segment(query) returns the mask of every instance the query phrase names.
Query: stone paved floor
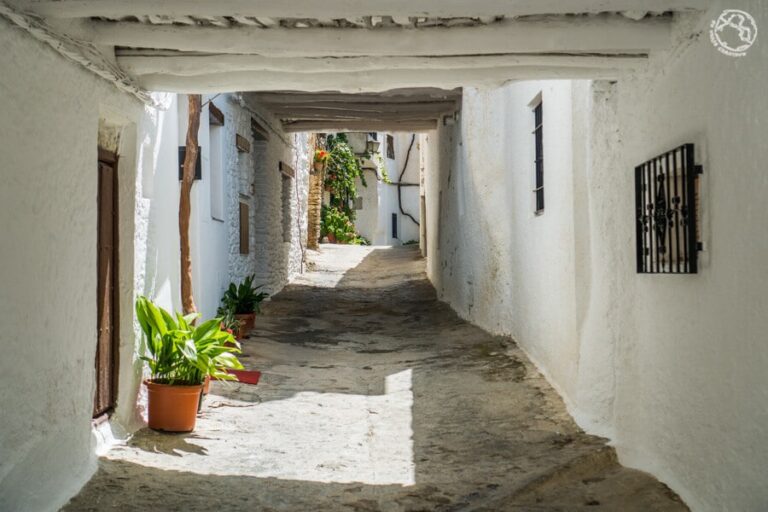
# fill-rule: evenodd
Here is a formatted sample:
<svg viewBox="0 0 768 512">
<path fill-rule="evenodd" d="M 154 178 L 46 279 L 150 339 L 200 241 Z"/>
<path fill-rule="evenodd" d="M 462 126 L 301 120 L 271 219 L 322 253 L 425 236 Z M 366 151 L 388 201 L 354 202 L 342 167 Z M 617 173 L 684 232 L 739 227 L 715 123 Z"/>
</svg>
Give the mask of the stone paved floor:
<svg viewBox="0 0 768 512">
<path fill-rule="evenodd" d="M 416 248 L 377 248 L 324 246 L 313 268 L 269 302 L 250 338 L 244 341 L 244 363 L 265 373 L 259 386 L 215 384 L 193 434 L 171 435 L 142 431 L 104 457 L 93 480 L 64 509 L 68 511 L 460 511 L 673 511 L 688 510 L 670 490 L 646 474 L 621 467 L 604 440 L 582 433 L 567 414 L 562 401 L 511 340 L 493 336 L 461 320 L 445 305 L 437 301 Z"/>
</svg>

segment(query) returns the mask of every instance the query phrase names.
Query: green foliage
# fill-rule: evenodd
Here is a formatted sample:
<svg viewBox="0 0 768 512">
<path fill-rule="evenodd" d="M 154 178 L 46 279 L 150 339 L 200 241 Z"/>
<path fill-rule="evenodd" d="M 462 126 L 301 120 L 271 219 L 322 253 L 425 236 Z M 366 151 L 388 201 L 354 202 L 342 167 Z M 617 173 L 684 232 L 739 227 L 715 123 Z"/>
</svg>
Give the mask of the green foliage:
<svg viewBox="0 0 768 512">
<path fill-rule="evenodd" d="M 367 186 L 358 158 L 347 143 L 345 134 L 340 134 L 335 137 L 329 135 L 327 143 L 329 150 L 326 166 L 326 173 L 323 186 L 333 195 L 331 205 L 344 211 L 351 220 L 354 216 L 348 204 L 349 199 L 356 197 L 356 188 L 355 179 L 359 178 L 363 186 Z"/>
<path fill-rule="evenodd" d="M 325 236 L 332 235 L 340 243 L 347 243 L 356 237 L 354 224 L 346 213 L 337 207 L 333 206 L 323 205 L 321 215 L 321 236 Z"/>
<path fill-rule="evenodd" d="M 221 327 L 225 330 L 229 329 L 233 331 L 237 331 L 241 327 L 240 322 L 235 316 L 234 311 L 226 308 L 222 306 L 218 308 L 217 313 L 218 316 L 221 317 Z"/>
<path fill-rule="evenodd" d="M 218 313 L 232 312 L 234 314 L 247 314 L 255 312 L 260 312 L 260 304 L 264 299 L 268 297 L 268 294 L 258 291 L 262 286 L 254 287 L 253 284 L 254 275 L 251 275 L 238 285 L 231 283 L 221 299 L 222 305 Z"/>
<path fill-rule="evenodd" d="M 179 313 L 174 317 L 167 311 L 159 307 L 142 295 L 136 301 L 136 314 L 144 336 L 146 354 L 140 357 L 149 365 L 152 382 L 174 385 L 201 385 L 207 375 L 222 380 L 236 380 L 236 376 L 226 373 L 225 369 L 243 369 L 235 354 L 240 352 L 238 343 L 232 335 L 220 329 L 221 318 L 216 318 L 203 322 L 196 328 L 192 323 L 200 315 L 194 314 L 184 316 Z M 234 344 L 233 349 L 226 344 Z"/>
<path fill-rule="evenodd" d="M 378 169 L 378 176 L 383 182 L 387 184 L 392 184 L 391 180 L 388 175 L 384 161 L 381 153 L 375 153 L 374 158 L 375 162 Z"/>
</svg>

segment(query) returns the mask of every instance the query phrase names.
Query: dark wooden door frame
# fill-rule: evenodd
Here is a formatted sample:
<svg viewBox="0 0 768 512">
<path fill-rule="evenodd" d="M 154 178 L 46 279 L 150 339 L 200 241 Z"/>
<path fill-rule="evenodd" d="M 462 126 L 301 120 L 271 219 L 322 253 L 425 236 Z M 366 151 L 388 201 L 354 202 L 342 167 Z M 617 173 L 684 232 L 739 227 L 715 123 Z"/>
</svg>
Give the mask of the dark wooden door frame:
<svg viewBox="0 0 768 512">
<path fill-rule="evenodd" d="M 99 148 L 98 154 L 97 177 L 98 181 L 97 222 L 97 343 L 95 359 L 96 383 L 93 405 L 93 417 L 108 415 L 115 408 L 117 396 L 117 384 L 119 369 L 119 234 L 118 158 L 116 154 Z M 102 165 L 112 169 L 112 177 L 111 246 L 109 282 L 103 285 L 111 287 L 109 318 L 109 326 L 103 326 L 101 322 L 103 309 L 102 298 L 100 294 L 102 282 L 108 278 L 101 274 L 106 271 L 102 267 L 100 251 L 102 246 L 101 239 L 103 217 L 102 210 Z M 110 329 L 108 341 L 109 353 L 104 359 L 101 352 L 103 348 L 102 331 L 105 327 Z M 106 368 L 100 368 L 100 361 L 107 364 Z M 102 372 L 106 372 L 106 378 L 102 379 Z"/>
</svg>

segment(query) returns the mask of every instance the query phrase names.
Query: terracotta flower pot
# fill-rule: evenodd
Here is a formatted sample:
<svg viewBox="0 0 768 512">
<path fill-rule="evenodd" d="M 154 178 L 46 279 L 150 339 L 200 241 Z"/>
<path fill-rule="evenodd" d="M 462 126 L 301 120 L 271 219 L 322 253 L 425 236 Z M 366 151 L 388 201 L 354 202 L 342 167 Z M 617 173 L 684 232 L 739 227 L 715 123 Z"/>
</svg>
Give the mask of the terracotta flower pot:
<svg viewBox="0 0 768 512">
<path fill-rule="evenodd" d="M 155 383 L 148 380 L 144 382 L 147 387 L 148 393 L 149 412 L 148 425 L 151 429 L 172 432 L 189 432 L 194 430 L 199 403 L 203 385 L 171 385 Z"/>
<path fill-rule="evenodd" d="M 250 313 L 246 314 L 236 314 L 235 317 L 240 323 L 241 326 L 240 331 L 240 335 L 245 335 L 248 331 L 254 327 L 255 323 L 255 313 Z"/>
<path fill-rule="evenodd" d="M 337 243 L 337 240 L 334 234 L 330 233 L 327 234 L 328 242 L 333 244 Z"/>
<path fill-rule="evenodd" d="M 209 393 L 210 389 L 210 384 L 211 380 L 209 376 L 206 376 L 205 379 L 203 386 L 202 392 L 205 396 Z"/>
<path fill-rule="evenodd" d="M 318 173 L 322 173 L 325 167 L 325 163 L 323 162 L 317 162 L 316 160 L 313 164 L 314 172 L 320 174 Z"/>
</svg>

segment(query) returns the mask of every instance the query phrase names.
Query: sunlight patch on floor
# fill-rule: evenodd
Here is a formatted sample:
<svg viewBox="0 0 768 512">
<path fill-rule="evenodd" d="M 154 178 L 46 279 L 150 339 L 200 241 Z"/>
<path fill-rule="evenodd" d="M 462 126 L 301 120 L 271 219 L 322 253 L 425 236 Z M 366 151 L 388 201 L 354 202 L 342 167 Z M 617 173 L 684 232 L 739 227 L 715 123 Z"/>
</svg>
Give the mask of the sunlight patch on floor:
<svg viewBox="0 0 768 512">
<path fill-rule="evenodd" d="M 167 435 L 145 432 L 136 437 L 129 445 L 116 448 L 109 454 L 109 458 L 122 459 L 148 466 L 216 475 L 236 475 L 330 483 L 363 483 L 371 485 L 413 485 L 415 481 L 412 421 L 412 369 L 386 376 L 384 395 L 300 392 L 288 398 L 257 403 L 210 396 L 206 411 L 199 420 L 195 433 L 186 435 Z"/>
</svg>

